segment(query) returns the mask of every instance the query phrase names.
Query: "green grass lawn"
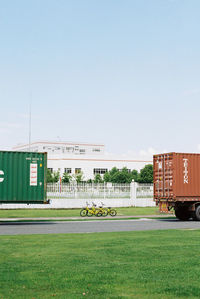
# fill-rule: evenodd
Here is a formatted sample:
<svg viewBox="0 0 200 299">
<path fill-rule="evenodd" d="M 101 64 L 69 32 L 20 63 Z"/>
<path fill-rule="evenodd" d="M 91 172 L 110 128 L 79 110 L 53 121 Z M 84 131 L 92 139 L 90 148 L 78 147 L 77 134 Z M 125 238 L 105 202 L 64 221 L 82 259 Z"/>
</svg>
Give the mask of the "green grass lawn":
<svg viewBox="0 0 200 299">
<path fill-rule="evenodd" d="M 39 217 L 73 217 L 80 216 L 80 210 L 82 209 L 54 209 L 56 210 L 47 209 L 43 210 L 39 209 L 20 209 L 16 210 L 0 210 L 0 218 L 15 218 L 20 217 L 18 218 Z M 159 214 L 158 208 L 156 207 L 136 208 L 138 207 L 130 207 L 128 208 L 116 208 L 118 215 L 130 216 L 145 215 L 154 215 Z"/>
<path fill-rule="evenodd" d="M 199 265 L 200 251 L 200 230 L 171 230 L 166 231 L 125 232 L 109 233 L 79 234 L 47 235 L 7 236 L 0 236 L 0 298 L 44 298 L 95 298 L 154 298 L 158 299 L 191 298 L 200 298 L 200 269 Z"/>
</svg>

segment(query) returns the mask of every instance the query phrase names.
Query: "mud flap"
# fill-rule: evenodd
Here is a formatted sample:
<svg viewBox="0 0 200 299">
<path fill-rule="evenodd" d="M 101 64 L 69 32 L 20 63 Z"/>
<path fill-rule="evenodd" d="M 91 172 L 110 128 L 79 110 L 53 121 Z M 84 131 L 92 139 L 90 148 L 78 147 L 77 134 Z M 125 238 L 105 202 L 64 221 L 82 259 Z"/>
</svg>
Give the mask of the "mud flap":
<svg viewBox="0 0 200 299">
<path fill-rule="evenodd" d="M 168 202 L 166 201 L 160 201 L 159 204 L 159 211 L 162 213 L 170 213 L 169 206 Z"/>
</svg>

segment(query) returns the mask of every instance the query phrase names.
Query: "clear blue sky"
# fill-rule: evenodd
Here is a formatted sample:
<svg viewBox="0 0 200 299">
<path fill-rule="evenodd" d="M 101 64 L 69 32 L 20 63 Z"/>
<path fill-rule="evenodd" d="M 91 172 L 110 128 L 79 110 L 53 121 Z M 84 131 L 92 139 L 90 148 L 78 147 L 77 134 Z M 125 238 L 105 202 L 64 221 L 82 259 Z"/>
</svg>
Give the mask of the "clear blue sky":
<svg viewBox="0 0 200 299">
<path fill-rule="evenodd" d="M 39 0 L 0 0 L 0 102 L 1 106 L 0 123 L 0 149 L 8 148 L 19 143 L 28 142 L 28 119 L 30 95 L 32 92 L 32 140 L 55 140 L 105 143 L 107 151 L 117 153 L 145 150 L 151 147 L 159 151 L 165 149 L 169 151 L 199 152 L 200 136 L 200 0 Z"/>
</svg>

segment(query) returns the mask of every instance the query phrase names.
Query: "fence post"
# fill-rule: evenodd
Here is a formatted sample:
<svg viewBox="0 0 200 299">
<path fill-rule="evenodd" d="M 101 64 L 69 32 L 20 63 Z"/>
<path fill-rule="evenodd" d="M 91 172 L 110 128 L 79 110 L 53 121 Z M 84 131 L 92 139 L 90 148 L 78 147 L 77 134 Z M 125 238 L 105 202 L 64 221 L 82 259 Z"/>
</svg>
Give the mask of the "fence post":
<svg viewBox="0 0 200 299">
<path fill-rule="evenodd" d="M 137 193 L 137 184 L 133 179 L 130 185 L 130 198 L 133 203 L 133 206 L 135 206 Z"/>
<path fill-rule="evenodd" d="M 77 186 L 77 182 L 74 182 L 74 197 L 77 198 L 77 190 L 78 192 L 77 188 L 78 190 Z"/>
</svg>

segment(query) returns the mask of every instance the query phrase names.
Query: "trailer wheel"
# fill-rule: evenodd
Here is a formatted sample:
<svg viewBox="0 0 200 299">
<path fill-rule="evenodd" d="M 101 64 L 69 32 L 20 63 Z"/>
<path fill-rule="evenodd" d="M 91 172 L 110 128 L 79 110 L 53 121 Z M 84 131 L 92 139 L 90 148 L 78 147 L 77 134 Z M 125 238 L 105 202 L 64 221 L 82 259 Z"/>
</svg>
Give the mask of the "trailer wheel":
<svg viewBox="0 0 200 299">
<path fill-rule="evenodd" d="M 200 205 L 198 205 L 195 210 L 195 215 L 194 220 L 200 221 Z"/>
<path fill-rule="evenodd" d="M 188 219 L 192 216 L 191 215 L 187 208 L 185 207 L 180 207 L 176 209 L 175 208 L 175 213 L 176 217 L 180 220 L 185 221 L 190 220 Z"/>
</svg>

